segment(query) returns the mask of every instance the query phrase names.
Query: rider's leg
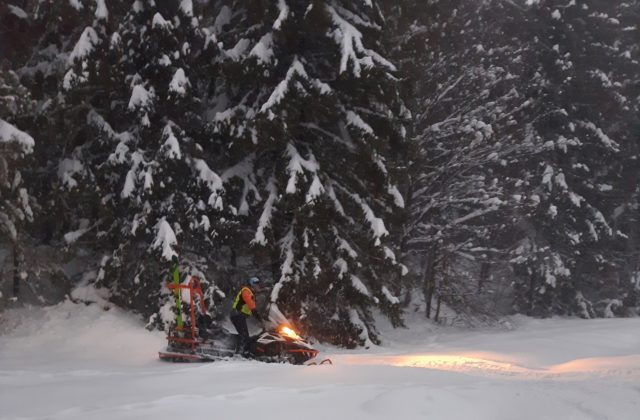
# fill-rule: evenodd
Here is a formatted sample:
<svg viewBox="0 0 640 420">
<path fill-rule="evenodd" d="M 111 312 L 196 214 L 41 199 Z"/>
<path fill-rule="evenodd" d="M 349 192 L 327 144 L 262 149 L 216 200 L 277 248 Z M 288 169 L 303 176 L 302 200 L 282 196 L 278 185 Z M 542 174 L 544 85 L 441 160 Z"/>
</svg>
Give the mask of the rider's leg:
<svg viewBox="0 0 640 420">
<path fill-rule="evenodd" d="M 231 315 L 231 320 L 238 333 L 238 341 L 236 349 L 236 353 L 243 353 L 246 349 L 249 339 L 249 335 L 247 323 L 245 315 Z"/>
</svg>

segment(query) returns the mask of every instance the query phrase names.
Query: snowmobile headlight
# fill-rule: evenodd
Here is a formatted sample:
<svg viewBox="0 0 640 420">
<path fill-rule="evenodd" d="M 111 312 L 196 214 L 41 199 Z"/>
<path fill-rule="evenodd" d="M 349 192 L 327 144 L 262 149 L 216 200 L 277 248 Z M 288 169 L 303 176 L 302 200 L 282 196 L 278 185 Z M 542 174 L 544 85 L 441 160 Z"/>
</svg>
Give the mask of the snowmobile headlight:
<svg viewBox="0 0 640 420">
<path fill-rule="evenodd" d="M 280 330 L 280 333 L 283 335 L 293 339 L 299 340 L 300 338 L 300 336 L 292 329 L 286 326 L 282 326 Z"/>
</svg>

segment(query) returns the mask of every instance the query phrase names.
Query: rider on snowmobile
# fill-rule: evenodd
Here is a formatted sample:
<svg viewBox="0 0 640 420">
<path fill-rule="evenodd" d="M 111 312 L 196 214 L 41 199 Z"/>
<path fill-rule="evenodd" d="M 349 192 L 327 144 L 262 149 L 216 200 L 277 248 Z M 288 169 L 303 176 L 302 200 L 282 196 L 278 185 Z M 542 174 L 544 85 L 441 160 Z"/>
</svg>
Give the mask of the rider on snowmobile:
<svg viewBox="0 0 640 420">
<path fill-rule="evenodd" d="M 237 294 L 233 302 L 230 318 L 238 333 L 239 340 L 236 350 L 237 353 L 244 353 L 249 340 L 249 335 L 247 323 L 247 318 L 253 315 L 256 319 L 261 320 L 260 316 L 256 309 L 255 297 L 252 288 L 259 292 L 260 288 L 260 279 L 257 277 L 252 277 L 245 282 Z"/>
</svg>

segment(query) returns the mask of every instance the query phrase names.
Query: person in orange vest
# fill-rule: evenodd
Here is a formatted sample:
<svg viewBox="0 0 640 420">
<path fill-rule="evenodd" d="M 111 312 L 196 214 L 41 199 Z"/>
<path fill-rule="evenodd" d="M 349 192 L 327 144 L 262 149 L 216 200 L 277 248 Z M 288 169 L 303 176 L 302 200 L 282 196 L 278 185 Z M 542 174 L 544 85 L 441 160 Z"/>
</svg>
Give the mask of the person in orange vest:
<svg viewBox="0 0 640 420">
<path fill-rule="evenodd" d="M 236 353 L 244 353 L 249 340 L 249 335 L 247 323 L 247 318 L 253 315 L 256 319 L 261 320 L 260 314 L 256 311 L 256 303 L 254 294 L 252 288 L 259 292 L 260 288 L 260 279 L 256 277 L 251 277 L 241 288 L 234 299 L 230 316 L 231 321 L 236 329 L 238 333 L 239 340 L 236 349 Z"/>
</svg>

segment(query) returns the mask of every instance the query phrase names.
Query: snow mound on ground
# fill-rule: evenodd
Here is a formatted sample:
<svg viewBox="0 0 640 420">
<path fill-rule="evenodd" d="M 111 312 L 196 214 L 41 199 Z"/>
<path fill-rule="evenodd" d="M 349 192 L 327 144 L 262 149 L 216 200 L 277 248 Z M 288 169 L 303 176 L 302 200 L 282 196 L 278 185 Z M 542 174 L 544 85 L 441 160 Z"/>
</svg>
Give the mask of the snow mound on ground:
<svg viewBox="0 0 640 420">
<path fill-rule="evenodd" d="M 0 321 L 0 358 L 5 360 L 30 358 L 37 364 L 45 354 L 50 363 L 51 359 L 85 361 L 109 361 L 118 364 L 131 364 L 148 363 L 156 360 L 158 351 L 165 345 L 164 333 L 145 331 L 142 320 L 117 308 L 106 310 L 100 305 L 75 304 L 69 300 L 49 307 L 31 307 L 12 309 L 2 314 Z"/>
</svg>

